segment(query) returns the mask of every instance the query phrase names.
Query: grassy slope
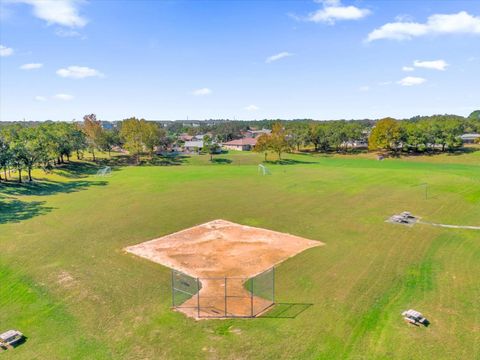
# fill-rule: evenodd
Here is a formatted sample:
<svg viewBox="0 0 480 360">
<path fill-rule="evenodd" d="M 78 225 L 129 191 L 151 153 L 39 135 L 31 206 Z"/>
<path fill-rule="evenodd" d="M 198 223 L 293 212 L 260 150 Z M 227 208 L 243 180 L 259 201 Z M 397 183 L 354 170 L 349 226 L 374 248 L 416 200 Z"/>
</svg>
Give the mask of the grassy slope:
<svg viewBox="0 0 480 360">
<path fill-rule="evenodd" d="M 384 223 L 385 216 L 407 209 L 429 221 L 478 225 L 480 217 L 480 159 L 477 152 L 459 157 L 377 161 L 364 157 L 289 156 L 300 162 L 294 165 L 269 165 L 273 176 L 258 176 L 256 167 L 262 155 L 234 153 L 223 157 L 234 161 L 226 165 L 208 165 L 205 156 L 189 158 L 183 167 L 121 167 L 110 179 L 80 178 L 81 172 L 67 178 L 57 174 L 49 178 L 57 183 L 37 191 L 3 190 L 9 198 L 0 211 L 0 328 L 19 328 L 30 337 L 26 344 L 3 356 L 19 359 L 54 359 L 261 358 L 350 359 L 474 358 L 480 354 L 480 238 L 478 232 L 436 228 L 420 225 L 409 228 Z M 170 310 L 169 269 L 121 252 L 123 247 L 217 218 L 269 228 L 323 241 L 328 245 L 310 250 L 282 264 L 277 270 L 277 301 L 284 303 L 314 303 L 295 318 L 268 318 L 252 320 L 194 321 Z M 410 328 L 403 323 L 399 314 L 408 307 L 420 310 L 432 318 L 430 328 Z M 430 199 L 425 201 L 419 183 L 429 182 Z M 23 211 L 12 215 L 15 211 L 11 204 L 15 199 Z"/>
</svg>

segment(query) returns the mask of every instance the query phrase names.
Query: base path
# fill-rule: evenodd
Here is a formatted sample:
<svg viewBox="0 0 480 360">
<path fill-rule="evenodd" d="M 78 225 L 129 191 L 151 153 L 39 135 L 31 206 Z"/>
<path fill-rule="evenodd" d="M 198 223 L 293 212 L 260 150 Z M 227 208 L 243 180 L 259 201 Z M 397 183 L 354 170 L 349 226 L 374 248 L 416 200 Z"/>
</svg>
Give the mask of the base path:
<svg viewBox="0 0 480 360">
<path fill-rule="evenodd" d="M 210 311 L 219 316 L 225 315 L 225 305 L 230 316 L 246 316 L 252 313 L 251 309 L 252 303 L 251 294 L 245 287 L 245 283 L 248 279 L 269 269 L 275 265 L 307 249 L 322 245 L 323 243 L 280 232 L 242 225 L 223 220 L 216 220 L 180 231 L 163 237 L 128 247 L 126 251 L 182 272 L 194 278 L 199 278 L 201 282 L 200 299 L 200 308 Z M 182 308 L 177 309 L 190 316 L 198 317 L 198 297 L 194 296 L 183 304 Z M 253 306 L 262 306 L 262 299 L 254 295 Z M 227 277 L 227 297 L 225 300 L 225 277 Z"/>
</svg>

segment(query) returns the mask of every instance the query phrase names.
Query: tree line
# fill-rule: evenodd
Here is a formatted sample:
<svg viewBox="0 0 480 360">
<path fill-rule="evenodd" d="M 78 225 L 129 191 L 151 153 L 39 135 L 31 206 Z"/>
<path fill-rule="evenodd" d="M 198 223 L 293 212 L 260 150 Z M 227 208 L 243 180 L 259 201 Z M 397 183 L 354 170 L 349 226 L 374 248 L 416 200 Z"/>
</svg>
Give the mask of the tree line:
<svg viewBox="0 0 480 360">
<path fill-rule="evenodd" d="M 76 159 L 82 159 L 86 151 L 92 155 L 92 160 L 96 162 L 96 151 L 104 151 L 110 154 L 114 148 L 125 149 L 139 162 L 141 153 L 147 152 L 152 156 L 158 146 L 167 146 L 173 140 L 167 136 L 166 131 L 154 123 L 141 119 L 132 118 L 122 121 L 118 127 L 108 130 L 104 129 L 95 114 L 85 116 L 82 123 L 54 122 L 50 121 L 38 124 L 31 124 L 27 125 L 16 123 L 0 128 L 0 181 L 8 181 L 11 176 L 12 169 L 17 173 L 17 182 L 23 182 L 23 174 L 26 172 L 28 181 L 32 181 L 32 169 L 41 167 L 46 173 L 55 167 L 70 161 L 71 155 L 76 155 Z"/>
<path fill-rule="evenodd" d="M 352 120 L 324 121 L 302 120 L 295 121 L 271 120 L 244 123 L 240 121 L 211 123 L 194 128 L 189 128 L 193 133 L 209 133 L 204 139 L 205 151 L 211 156 L 218 151 L 218 143 L 240 138 L 245 131 L 254 128 L 268 128 L 272 130 L 270 134 L 261 135 L 257 140 L 255 151 L 265 154 L 265 160 L 269 152 L 274 153 L 281 159 L 282 153 L 307 149 L 323 152 L 333 151 L 346 152 L 360 144 L 368 144 L 368 150 L 397 153 L 402 152 L 415 152 L 452 151 L 462 146 L 460 136 L 465 133 L 480 133 L 480 109 L 466 118 L 454 115 L 436 115 L 400 120 L 387 118 L 376 121 L 370 120 Z M 0 124 L 0 181 L 8 181 L 12 170 L 18 173 L 18 181 L 22 182 L 25 171 L 28 180 L 32 182 L 32 170 L 37 167 L 49 171 L 54 167 L 69 161 L 73 154 L 79 159 L 83 158 L 85 152 L 89 152 L 96 162 L 96 152 L 101 151 L 109 153 L 113 150 L 126 150 L 139 164 L 141 155 L 146 153 L 153 157 L 155 150 L 159 148 L 166 149 L 177 141 L 178 132 L 186 130 L 176 122 L 169 127 L 143 119 L 131 118 L 118 122 L 116 127 L 106 130 L 94 114 L 84 116 L 82 123 L 51 122 L 20 124 Z"/>
<path fill-rule="evenodd" d="M 395 153 L 404 152 L 408 153 L 439 152 L 453 151 L 463 146 L 461 135 L 467 133 L 480 133 L 480 111 L 475 111 L 467 118 L 454 115 L 437 115 L 425 117 L 417 117 L 405 120 L 398 120 L 391 118 L 385 118 L 372 123 L 368 121 L 327 121 L 321 122 L 315 121 L 275 122 L 271 127 L 272 133 L 261 135 L 257 140 L 255 151 L 265 154 L 265 160 L 269 152 L 276 153 L 280 159 L 282 153 L 311 147 L 316 152 L 346 152 L 355 148 L 368 146 L 368 150 Z"/>
<path fill-rule="evenodd" d="M 386 118 L 378 121 L 372 129 L 368 141 L 369 150 L 378 150 L 396 153 L 402 152 L 415 153 L 430 152 L 439 151 L 443 152 L 456 150 L 463 146 L 461 135 L 467 133 L 480 133 L 480 112 L 474 112 L 467 118 L 454 115 L 436 115 L 428 117 L 419 117 L 403 121 L 398 121 L 392 118 Z"/>
</svg>

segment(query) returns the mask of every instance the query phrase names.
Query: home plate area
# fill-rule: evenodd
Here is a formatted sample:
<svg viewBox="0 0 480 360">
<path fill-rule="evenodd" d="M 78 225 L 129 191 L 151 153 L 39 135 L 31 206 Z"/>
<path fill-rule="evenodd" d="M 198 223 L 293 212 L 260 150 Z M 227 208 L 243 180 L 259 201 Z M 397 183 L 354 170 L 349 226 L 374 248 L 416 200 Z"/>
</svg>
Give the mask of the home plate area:
<svg viewBox="0 0 480 360">
<path fill-rule="evenodd" d="M 172 299 L 174 308 L 193 318 L 255 317 L 265 312 L 274 302 L 275 284 L 275 273 L 274 266 L 309 248 L 324 245 L 320 242 L 270 230 L 242 225 L 223 220 L 215 220 L 156 239 L 125 248 L 128 252 L 172 268 Z"/>
</svg>

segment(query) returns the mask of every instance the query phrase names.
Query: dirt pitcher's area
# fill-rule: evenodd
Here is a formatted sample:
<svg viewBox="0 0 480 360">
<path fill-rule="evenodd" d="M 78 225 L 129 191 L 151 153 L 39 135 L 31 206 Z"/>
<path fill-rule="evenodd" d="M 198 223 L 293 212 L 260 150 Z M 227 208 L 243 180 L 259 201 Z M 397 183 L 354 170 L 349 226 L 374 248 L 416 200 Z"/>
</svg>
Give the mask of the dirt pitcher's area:
<svg viewBox="0 0 480 360">
<path fill-rule="evenodd" d="M 216 220 L 187 229 L 156 239 L 125 248 L 126 251 L 185 273 L 195 278 L 250 278 L 299 253 L 312 247 L 323 245 L 321 242 L 307 239 L 292 235 L 238 224 L 223 220 Z M 250 313 L 251 303 L 248 292 L 243 285 L 244 281 L 229 281 L 228 287 L 238 295 L 228 300 L 231 304 L 224 304 L 225 281 L 221 280 L 205 280 L 201 282 L 200 298 L 212 303 L 201 304 L 201 308 L 210 309 L 220 316 L 227 306 L 229 315 L 243 316 Z M 191 303 L 191 307 L 181 308 L 188 316 L 198 317 L 196 297 L 193 297 L 184 304 Z M 262 299 L 255 297 L 255 302 L 261 307 Z"/>
</svg>

